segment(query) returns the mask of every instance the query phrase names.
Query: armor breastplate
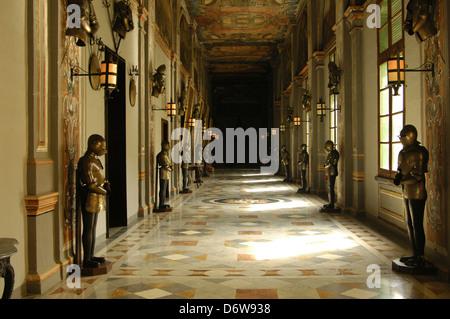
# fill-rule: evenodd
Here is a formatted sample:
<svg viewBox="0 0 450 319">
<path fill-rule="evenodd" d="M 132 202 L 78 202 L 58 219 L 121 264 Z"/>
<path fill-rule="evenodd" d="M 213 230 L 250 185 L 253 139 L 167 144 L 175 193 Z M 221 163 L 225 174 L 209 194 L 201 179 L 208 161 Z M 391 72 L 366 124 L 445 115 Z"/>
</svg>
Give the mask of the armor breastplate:
<svg viewBox="0 0 450 319">
<path fill-rule="evenodd" d="M 306 170 L 309 163 L 309 154 L 308 156 L 307 152 L 302 151 L 299 158 L 299 162 L 298 162 L 300 170 Z"/>
<path fill-rule="evenodd" d="M 325 166 L 325 170 L 327 175 L 330 176 L 338 176 L 338 168 L 337 166 L 339 158 L 339 154 L 338 151 L 334 150 L 332 150 L 328 155 L 326 159 Z"/>
<path fill-rule="evenodd" d="M 171 170 L 170 166 L 171 166 L 170 160 L 167 154 L 163 152 L 162 152 L 158 154 L 157 159 L 158 165 L 161 167 L 160 172 L 160 179 L 166 180 L 169 179 L 169 174 Z"/>
<path fill-rule="evenodd" d="M 416 144 L 402 150 L 399 154 L 399 170 L 403 176 L 401 182 L 404 198 L 416 200 L 424 200 L 427 198 L 427 194 L 425 186 L 425 173 L 427 172 L 428 158 L 429 157 L 428 152 L 425 148 L 417 144 Z"/>
</svg>

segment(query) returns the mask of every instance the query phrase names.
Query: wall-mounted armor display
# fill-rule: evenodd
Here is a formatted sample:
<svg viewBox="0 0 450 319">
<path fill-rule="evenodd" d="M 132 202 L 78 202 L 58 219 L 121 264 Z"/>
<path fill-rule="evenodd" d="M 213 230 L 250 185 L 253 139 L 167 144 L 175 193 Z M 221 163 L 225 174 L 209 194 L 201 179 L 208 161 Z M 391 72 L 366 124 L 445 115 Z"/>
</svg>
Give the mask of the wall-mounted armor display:
<svg viewBox="0 0 450 319">
<path fill-rule="evenodd" d="M 132 11 L 130 7 L 129 1 L 120 1 L 115 3 L 114 8 L 114 21 L 113 31 L 117 33 L 121 37 L 119 38 L 125 39 L 127 33 L 134 29 L 134 24 L 133 20 Z"/>
<path fill-rule="evenodd" d="M 436 27 L 434 22 L 432 1 L 428 0 L 410 0 L 407 6 L 407 15 L 406 20 L 404 25 L 405 29 L 410 36 L 416 35 L 417 40 L 419 43 L 424 41 L 438 33 L 438 29 Z"/>
<path fill-rule="evenodd" d="M 76 42 L 77 46 L 85 47 L 87 42 L 88 44 L 89 39 L 93 38 L 98 31 L 100 26 L 95 13 L 94 7 L 91 0 L 68 0 L 68 7 L 72 5 L 77 5 L 80 9 L 80 16 L 79 27 L 74 27 L 68 26 L 65 33 L 66 36 L 73 36 L 76 38 Z"/>
<path fill-rule="evenodd" d="M 165 91 L 165 76 L 166 66 L 162 65 L 157 68 L 156 72 L 153 76 L 153 83 L 152 96 L 159 97 L 159 95 L 164 93 Z"/>
</svg>

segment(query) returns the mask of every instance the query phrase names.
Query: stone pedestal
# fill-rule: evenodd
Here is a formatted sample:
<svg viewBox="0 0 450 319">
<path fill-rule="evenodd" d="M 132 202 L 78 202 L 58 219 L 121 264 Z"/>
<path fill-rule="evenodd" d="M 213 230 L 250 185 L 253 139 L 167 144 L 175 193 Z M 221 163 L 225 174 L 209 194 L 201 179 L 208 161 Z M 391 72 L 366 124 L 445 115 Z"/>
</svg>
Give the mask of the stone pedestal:
<svg viewBox="0 0 450 319">
<path fill-rule="evenodd" d="M 103 262 L 105 263 L 99 264 L 101 265 L 97 268 L 81 268 L 81 276 L 85 277 L 89 277 L 102 275 L 106 274 L 110 272 L 112 268 L 112 263 L 108 261 Z"/>
<path fill-rule="evenodd" d="M 437 269 L 430 263 L 426 261 L 425 260 L 425 265 L 422 267 L 415 267 L 409 266 L 404 263 L 399 260 L 401 259 L 397 259 L 392 261 L 392 268 L 393 270 L 404 274 L 417 275 L 434 275 L 437 273 Z"/>
</svg>

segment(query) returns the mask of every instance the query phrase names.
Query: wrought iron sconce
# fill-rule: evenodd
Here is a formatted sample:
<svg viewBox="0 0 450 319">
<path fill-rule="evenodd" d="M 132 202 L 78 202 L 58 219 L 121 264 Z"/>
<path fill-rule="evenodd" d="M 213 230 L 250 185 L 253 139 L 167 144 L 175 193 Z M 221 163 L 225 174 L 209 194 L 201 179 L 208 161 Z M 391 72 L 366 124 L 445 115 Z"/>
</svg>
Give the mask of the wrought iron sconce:
<svg viewBox="0 0 450 319">
<path fill-rule="evenodd" d="M 71 77 L 78 76 L 86 76 L 90 77 L 91 82 L 94 81 L 94 77 L 100 77 L 100 87 L 104 89 L 107 94 L 108 99 L 112 91 L 116 89 L 117 83 L 117 75 L 118 75 L 117 71 L 118 67 L 117 63 L 110 61 L 103 61 L 100 68 L 100 72 L 95 73 L 87 72 L 80 67 L 76 66 L 71 68 Z M 81 74 L 80 71 L 86 72 Z"/>
<path fill-rule="evenodd" d="M 173 103 L 172 101 L 168 103 L 167 104 L 167 108 L 163 109 L 157 109 L 153 108 L 153 111 L 167 111 L 167 116 L 171 117 L 171 120 L 177 114 L 176 103 Z"/>
<path fill-rule="evenodd" d="M 333 109 L 331 108 L 327 108 L 325 103 L 321 97 L 319 101 L 317 104 L 317 115 L 320 119 L 322 123 L 323 122 L 323 118 L 326 117 L 326 111 L 334 111 L 338 110 L 341 111 L 341 106 L 337 107 Z"/>
<path fill-rule="evenodd" d="M 302 121 L 301 117 L 300 116 L 296 116 L 295 118 L 294 116 L 294 125 L 297 129 L 298 131 L 298 129 L 302 124 L 303 123 L 308 123 L 311 121 Z"/>
<path fill-rule="evenodd" d="M 134 65 L 132 65 L 130 69 L 129 74 L 131 76 L 139 76 L 139 71 L 138 66 Z"/>
<path fill-rule="evenodd" d="M 418 68 L 414 69 L 407 69 L 407 65 L 405 63 L 405 59 L 399 55 L 397 57 L 388 59 L 388 86 L 392 88 L 394 92 L 393 96 L 399 96 L 399 91 L 400 87 L 406 83 L 405 78 L 405 72 L 431 72 L 433 78 L 435 75 L 435 63 L 427 61 L 423 65 Z"/>
</svg>

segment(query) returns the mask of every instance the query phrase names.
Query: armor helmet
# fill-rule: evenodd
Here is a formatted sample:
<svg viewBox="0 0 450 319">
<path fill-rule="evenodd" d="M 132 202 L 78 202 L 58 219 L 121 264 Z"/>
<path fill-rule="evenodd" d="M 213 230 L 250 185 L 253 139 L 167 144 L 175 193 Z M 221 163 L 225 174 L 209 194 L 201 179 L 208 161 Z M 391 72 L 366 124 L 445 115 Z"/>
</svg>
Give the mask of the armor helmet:
<svg viewBox="0 0 450 319">
<path fill-rule="evenodd" d="M 122 39 L 126 38 L 126 33 L 132 31 L 134 28 L 132 13 L 128 3 L 124 1 L 116 2 L 114 7 L 115 15 L 115 23 L 113 27 L 113 31 L 117 32 Z"/>
<path fill-rule="evenodd" d="M 102 156 L 106 154 L 107 154 L 106 145 L 106 140 L 100 135 L 94 134 L 89 137 L 88 142 L 88 149 L 98 156 Z"/>
<path fill-rule="evenodd" d="M 162 150 L 164 151 L 168 151 L 170 148 L 170 142 L 168 141 L 163 141 L 161 144 Z"/>
<path fill-rule="evenodd" d="M 93 0 L 68 0 L 68 6 L 73 4 L 79 6 L 80 10 L 80 23 L 79 28 L 73 28 L 67 27 L 65 34 L 67 36 L 74 36 L 76 39 L 76 44 L 83 47 L 86 46 L 88 39 L 92 37 L 96 34 L 100 27 L 95 13 L 94 8 L 91 2 Z"/>
<path fill-rule="evenodd" d="M 417 137 L 418 133 L 416 128 L 412 125 L 406 125 L 402 130 L 399 137 L 404 147 L 407 147 L 412 145 L 416 143 L 417 141 Z"/>
<path fill-rule="evenodd" d="M 333 141 L 329 140 L 325 143 L 324 147 L 325 151 L 330 152 L 334 149 L 334 145 Z"/>
</svg>

